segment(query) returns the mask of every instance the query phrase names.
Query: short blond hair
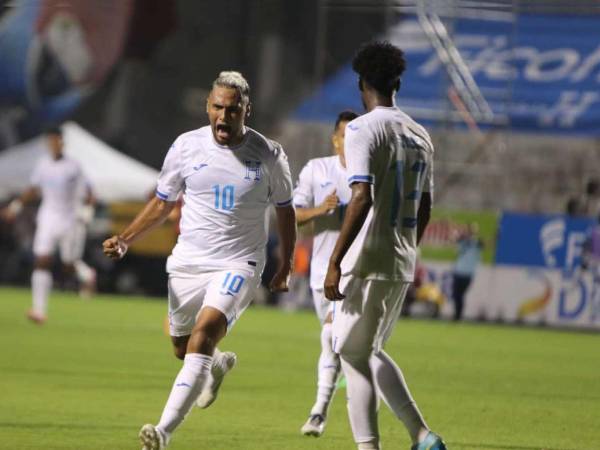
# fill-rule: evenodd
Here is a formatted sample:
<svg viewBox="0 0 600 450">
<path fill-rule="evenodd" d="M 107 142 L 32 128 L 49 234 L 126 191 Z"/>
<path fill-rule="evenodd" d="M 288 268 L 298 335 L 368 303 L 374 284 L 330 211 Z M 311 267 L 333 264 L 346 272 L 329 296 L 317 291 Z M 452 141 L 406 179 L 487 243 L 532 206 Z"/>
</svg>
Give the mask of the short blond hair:
<svg viewBox="0 0 600 450">
<path fill-rule="evenodd" d="M 219 75 L 214 81 L 212 85 L 213 89 L 218 86 L 223 87 L 233 88 L 237 90 L 240 96 L 241 100 L 245 103 L 249 103 L 249 98 L 250 90 L 249 85 L 247 81 L 240 72 L 234 71 L 221 71 Z"/>
</svg>

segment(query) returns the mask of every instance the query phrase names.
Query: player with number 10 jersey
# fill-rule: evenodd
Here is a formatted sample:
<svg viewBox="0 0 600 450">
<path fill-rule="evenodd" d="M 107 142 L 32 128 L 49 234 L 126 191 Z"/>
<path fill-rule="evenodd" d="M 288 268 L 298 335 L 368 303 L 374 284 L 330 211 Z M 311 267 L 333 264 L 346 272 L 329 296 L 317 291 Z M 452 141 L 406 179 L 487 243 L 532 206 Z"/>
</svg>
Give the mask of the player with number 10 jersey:
<svg viewBox="0 0 600 450">
<path fill-rule="evenodd" d="M 272 202 L 276 207 L 290 206 L 292 196 L 291 177 L 286 157 L 280 145 L 247 127 L 243 141 L 233 148 L 220 145 L 214 141 L 210 126 L 185 133 L 177 138 L 167 155 L 158 181 L 157 196 L 167 201 L 175 201 L 179 192 L 183 191 L 184 204 L 180 226 L 181 233 L 167 265 L 169 273 L 197 271 L 200 266 L 203 270 L 254 266 L 262 272 L 267 234 L 265 223 L 265 210 Z"/>
</svg>

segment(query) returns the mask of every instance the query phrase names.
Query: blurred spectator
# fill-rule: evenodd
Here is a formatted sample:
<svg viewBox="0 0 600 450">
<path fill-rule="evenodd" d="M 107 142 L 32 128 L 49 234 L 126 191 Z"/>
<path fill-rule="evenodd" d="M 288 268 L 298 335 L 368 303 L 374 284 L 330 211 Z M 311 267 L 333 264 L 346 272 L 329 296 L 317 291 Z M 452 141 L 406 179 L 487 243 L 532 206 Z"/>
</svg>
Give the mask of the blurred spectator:
<svg viewBox="0 0 600 450">
<path fill-rule="evenodd" d="M 582 195 L 572 196 L 568 199 L 566 206 L 566 214 L 573 217 L 582 216 L 592 216 L 600 212 L 600 179 L 593 178 L 587 181 L 585 191 Z"/>
<path fill-rule="evenodd" d="M 484 246 L 483 241 L 478 237 L 479 227 L 477 223 L 470 223 L 466 231 L 457 239 L 458 249 L 458 256 L 453 269 L 453 280 L 452 297 L 455 305 L 454 320 L 461 320 L 463 311 L 465 295 L 471 283 L 478 265 L 481 259 L 481 254 Z"/>
<path fill-rule="evenodd" d="M 600 213 L 600 180 L 594 178 L 589 180 L 586 186 L 586 190 L 583 204 L 584 214 L 588 216 L 592 216 Z"/>
<path fill-rule="evenodd" d="M 590 270 L 598 277 L 600 277 L 600 215 L 599 213 L 597 223 L 592 227 L 583 246 L 583 267 Z"/>
</svg>

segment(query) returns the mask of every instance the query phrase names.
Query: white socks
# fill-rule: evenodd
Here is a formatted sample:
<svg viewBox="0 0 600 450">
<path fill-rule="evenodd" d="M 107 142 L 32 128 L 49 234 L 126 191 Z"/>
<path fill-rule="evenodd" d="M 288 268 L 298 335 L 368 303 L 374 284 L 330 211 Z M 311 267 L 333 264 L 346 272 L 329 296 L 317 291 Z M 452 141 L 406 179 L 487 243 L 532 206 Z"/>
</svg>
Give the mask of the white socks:
<svg viewBox="0 0 600 450">
<path fill-rule="evenodd" d="M 377 408 L 378 404 L 377 393 L 374 384 L 368 358 L 349 359 L 342 354 L 341 359 L 342 368 L 347 380 L 347 403 L 349 419 L 355 442 L 368 445 L 368 443 L 377 444 L 379 438 L 377 416 Z M 379 448 L 377 447 L 364 447 L 367 448 Z"/>
<path fill-rule="evenodd" d="M 418 442 L 422 435 L 428 428 L 411 395 L 406 384 L 401 370 L 385 352 L 381 351 L 370 356 L 368 361 L 361 359 L 353 360 L 342 356 L 342 365 L 347 381 L 348 407 L 350 421 L 355 441 L 359 444 L 359 449 L 379 449 L 377 414 L 377 399 L 379 395 L 393 412 L 403 423 L 407 429 L 414 444 Z"/>
<path fill-rule="evenodd" d="M 88 283 L 92 281 L 95 275 L 95 271 L 82 260 L 76 260 L 73 264 L 77 278 L 80 283 Z"/>
<path fill-rule="evenodd" d="M 200 394 L 210 375 L 213 357 L 197 353 L 188 353 L 185 357 L 183 366 L 176 378 L 159 422 L 156 428 L 165 434 L 168 440 L 171 434 L 182 422 L 191 409 Z"/>
<path fill-rule="evenodd" d="M 427 430 L 427 426 L 418 408 L 409 391 L 400 368 L 395 363 L 384 351 L 372 355 L 370 359 L 370 363 L 375 383 L 381 397 L 387 405 L 393 412 L 403 423 L 407 429 L 413 442 L 413 444 L 419 442 L 419 434 L 423 429 Z"/>
<path fill-rule="evenodd" d="M 337 379 L 341 368 L 339 357 L 332 349 L 332 327 L 331 323 L 325 323 L 322 328 L 321 335 L 321 345 L 322 349 L 318 364 L 318 389 L 316 402 L 311 411 L 310 415 L 319 414 L 326 417 L 329 405 L 333 397 L 335 391 Z"/>
<path fill-rule="evenodd" d="M 370 442 L 360 443 L 358 445 L 358 450 L 381 450 L 377 441 L 372 441 L 374 442 Z"/>
<path fill-rule="evenodd" d="M 46 316 L 48 307 L 48 299 L 52 286 L 52 275 L 50 271 L 41 269 L 34 269 L 31 279 L 32 291 L 32 306 L 33 312 L 42 316 Z"/>
</svg>

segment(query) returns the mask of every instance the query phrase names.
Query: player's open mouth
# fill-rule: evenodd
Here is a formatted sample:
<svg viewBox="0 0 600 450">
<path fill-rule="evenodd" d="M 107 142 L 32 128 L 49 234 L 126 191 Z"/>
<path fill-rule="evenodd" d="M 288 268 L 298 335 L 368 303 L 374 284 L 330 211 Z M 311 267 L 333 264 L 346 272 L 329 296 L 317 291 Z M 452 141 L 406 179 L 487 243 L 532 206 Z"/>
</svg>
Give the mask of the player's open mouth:
<svg viewBox="0 0 600 450">
<path fill-rule="evenodd" d="M 216 134 L 219 139 L 228 139 L 231 135 L 231 126 L 226 124 L 217 124 L 216 129 Z"/>
</svg>

